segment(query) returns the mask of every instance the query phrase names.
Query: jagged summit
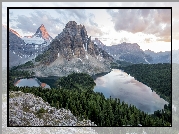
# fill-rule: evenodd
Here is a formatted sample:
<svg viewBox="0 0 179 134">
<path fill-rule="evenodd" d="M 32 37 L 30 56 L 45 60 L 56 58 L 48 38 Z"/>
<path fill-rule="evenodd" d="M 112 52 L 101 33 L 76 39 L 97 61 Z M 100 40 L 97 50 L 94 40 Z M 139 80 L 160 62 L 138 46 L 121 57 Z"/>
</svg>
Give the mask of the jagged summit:
<svg viewBox="0 0 179 134">
<path fill-rule="evenodd" d="M 107 72 L 110 71 L 110 64 L 114 59 L 106 52 L 100 48 L 96 45 L 94 43 L 88 35 L 86 29 L 84 25 L 79 25 L 74 21 L 69 21 L 66 25 L 62 32 L 56 36 L 50 44 L 49 49 L 45 51 L 42 55 L 37 56 L 35 60 L 38 64 L 35 71 L 37 76 L 62 76 L 67 75 L 74 71 L 75 72 L 82 72 L 90 74 L 90 75 L 103 72 Z M 45 68 L 47 69 L 42 69 L 41 67 Z"/>
<path fill-rule="evenodd" d="M 88 54 L 96 58 L 99 56 L 104 57 L 104 52 L 97 47 L 91 39 L 91 35 L 89 38 L 86 29 L 84 25 L 82 27 L 81 23 L 79 26 L 75 21 L 69 21 L 66 25 L 62 32 L 57 36 L 56 36 L 54 41 L 52 42 L 50 47 L 54 49 L 52 50 L 56 50 L 53 53 L 55 60 L 58 56 L 59 58 L 59 54 L 64 58 L 68 60 L 70 60 L 75 57 L 78 58 L 86 58 L 86 54 Z M 112 60 L 112 57 L 108 55 L 108 58 Z M 99 52 L 100 51 L 102 52 Z"/>
<path fill-rule="evenodd" d="M 38 37 L 42 38 L 47 41 L 51 41 L 53 39 L 48 33 L 44 25 L 42 23 L 41 26 L 37 29 L 36 33 L 31 37 Z"/>
</svg>

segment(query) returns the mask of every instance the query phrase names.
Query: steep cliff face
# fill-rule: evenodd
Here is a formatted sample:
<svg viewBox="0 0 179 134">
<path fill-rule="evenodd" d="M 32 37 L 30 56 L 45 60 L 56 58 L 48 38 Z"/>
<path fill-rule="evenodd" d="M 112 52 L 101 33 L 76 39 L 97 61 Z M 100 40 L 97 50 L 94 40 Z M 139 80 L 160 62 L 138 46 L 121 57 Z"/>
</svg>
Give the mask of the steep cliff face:
<svg viewBox="0 0 179 134">
<path fill-rule="evenodd" d="M 77 72 L 77 70 L 80 72 L 85 72 L 89 74 L 93 74 L 102 72 L 106 72 L 110 71 L 110 62 L 114 61 L 113 60 L 113 57 L 103 50 L 97 47 L 91 39 L 91 37 L 88 37 L 87 32 L 85 28 L 85 26 L 79 25 L 74 21 L 69 21 L 66 25 L 62 32 L 57 36 L 55 38 L 51 43 L 49 46 L 49 49 L 42 54 L 36 57 L 35 61 L 39 63 L 38 64 L 36 63 L 35 71 L 37 75 L 39 75 L 46 74 L 47 76 L 56 74 L 56 75 L 61 76 L 63 73 L 63 76 L 68 74 L 73 71 Z M 49 71 L 52 70 L 54 71 Z"/>
</svg>

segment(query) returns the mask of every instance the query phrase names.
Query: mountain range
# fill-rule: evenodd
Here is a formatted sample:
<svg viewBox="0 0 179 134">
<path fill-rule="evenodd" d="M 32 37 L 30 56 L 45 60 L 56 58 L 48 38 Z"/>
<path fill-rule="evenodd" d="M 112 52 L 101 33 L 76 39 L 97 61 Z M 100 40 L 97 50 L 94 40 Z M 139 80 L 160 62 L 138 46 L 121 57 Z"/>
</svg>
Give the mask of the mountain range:
<svg viewBox="0 0 179 134">
<path fill-rule="evenodd" d="M 153 64 L 158 63 L 171 63 L 171 51 L 160 52 L 156 52 L 149 50 L 145 50 L 144 53 L 150 55 L 152 58 L 153 59 L 151 63 L 155 63 Z"/>
<path fill-rule="evenodd" d="M 129 62 L 135 64 L 142 63 L 146 64 L 161 63 L 171 63 L 171 56 L 170 51 L 156 53 L 150 50 L 143 51 L 137 43 L 132 43 L 134 44 L 124 42 L 120 44 L 109 46 L 104 45 L 98 38 L 94 38 L 96 39 L 92 41 L 90 35 L 89 38 L 84 25 L 79 25 L 74 21 L 69 21 L 64 28 L 61 33 L 57 35 L 54 39 L 50 36 L 43 24 L 40 26 L 32 36 L 26 36 L 22 37 L 14 30 L 10 28 L 9 31 L 9 67 L 20 65 L 35 58 L 34 64 L 35 66 L 34 70 L 37 76 L 45 76 L 54 75 L 63 76 L 68 74 L 73 71 L 78 72 L 85 72 L 92 75 L 93 74 L 104 72 L 108 72 L 110 69 L 110 63 L 116 61 L 116 60 Z M 3 25 L 3 29 L 7 29 L 7 27 Z"/>
<path fill-rule="evenodd" d="M 95 38 L 95 40 L 93 40 L 96 45 L 104 50 L 110 54 L 114 59 L 122 61 L 126 61 L 134 64 L 143 63 L 148 64 L 165 63 L 170 63 L 171 61 L 171 51 L 164 52 L 160 52 L 156 53 L 150 50 L 143 51 L 137 43 L 132 43 L 134 44 L 124 42 L 120 44 L 109 46 L 104 45 L 98 38 Z"/>
</svg>

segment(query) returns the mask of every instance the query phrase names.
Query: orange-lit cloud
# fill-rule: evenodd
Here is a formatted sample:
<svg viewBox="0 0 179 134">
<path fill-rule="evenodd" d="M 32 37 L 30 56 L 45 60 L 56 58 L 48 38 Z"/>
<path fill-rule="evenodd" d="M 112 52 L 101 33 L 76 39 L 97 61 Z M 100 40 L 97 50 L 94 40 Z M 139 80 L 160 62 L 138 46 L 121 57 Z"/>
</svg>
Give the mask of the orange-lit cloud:
<svg viewBox="0 0 179 134">
<path fill-rule="evenodd" d="M 158 37 L 160 41 L 164 41 L 168 42 L 171 37 L 171 10 L 169 9 L 118 9 L 118 11 L 117 12 L 110 9 L 109 8 L 108 12 L 111 16 L 112 20 L 113 21 L 115 30 L 120 32 L 121 31 L 125 31 L 133 33 L 136 33 L 141 32 L 145 34 L 153 34 Z"/>
</svg>

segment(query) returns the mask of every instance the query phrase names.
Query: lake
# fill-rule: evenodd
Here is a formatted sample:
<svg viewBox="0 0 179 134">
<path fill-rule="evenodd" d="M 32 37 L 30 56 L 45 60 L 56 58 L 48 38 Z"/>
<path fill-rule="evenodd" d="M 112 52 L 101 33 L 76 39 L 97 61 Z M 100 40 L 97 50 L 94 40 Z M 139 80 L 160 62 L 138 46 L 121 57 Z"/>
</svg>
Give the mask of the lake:
<svg viewBox="0 0 179 134">
<path fill-rule="evenodd" d="M 136 80 L 135 79 L 135 78 L 129 75 L 121 70 L 117 69 L 113 69 L 111 72 L 103 76 L 99 77 L 95 79 L 96 86 L 94 87 L 94 91 L 97 92 L 102 92 L 106 98 L 109 98 L 110 96 L 113 98 L 119 98 L 121 102 L 123 101 L 126 103 L 134 105 L 139 109 L 150 114 L 153 114 L 154 111 L 163 109 L 165 104 L 168 104 L 168 102 L 163 99 L 158 95 L 154 91 L 152 92 L 151 88 Z"/>
<path fill-rule="evenodd" d="M 50 88 L 50 86 L 48 84 L 40 82 L 37 78 L 29 78 L 27 79 L 26 77 L 25 79 L 21 79 L 17 81 L 16 81 L 14 85 L 18 87 L 25 87 L 23 86 L 32 87 L 37 87 Z"/>
</svg>

